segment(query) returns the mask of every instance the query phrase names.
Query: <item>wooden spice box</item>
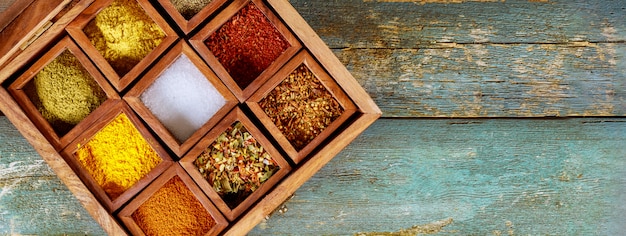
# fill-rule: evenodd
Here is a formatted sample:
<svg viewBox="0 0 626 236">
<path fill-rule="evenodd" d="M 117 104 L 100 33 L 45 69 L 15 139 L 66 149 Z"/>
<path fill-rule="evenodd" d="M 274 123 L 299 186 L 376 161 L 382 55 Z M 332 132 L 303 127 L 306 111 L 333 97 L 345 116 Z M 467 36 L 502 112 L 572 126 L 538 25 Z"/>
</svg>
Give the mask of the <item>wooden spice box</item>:
<svg viewBox="0 0 626 236">
<path fill-rule="evenodd" d="M 13 43 L 3 51 L 7 53 L 0 62 L 0 109 L 35 148 L 106 232 L 112 235 L 143 234 L 131 215 L 174 178 L 180 180 L 216 222 L 206 234 L 244 235 L 288 198 L 299 187 L 379 117 L 381 113 L 377 106 L 329 49 L 286 0 L 253 0 L 213 1 L 191 17 L 178 11 L 173 0 L 71 0 L 59 1 L 33 0 L 28 4 L 15 4 L 24 12 L 0 18 L 3 27 L 0 40 Z M 69 49 L 106 95 L 106 100 L 65 135 L 58 135 L 21 89 L 43 69 L 65 49 Z M 178 140 L 142 102 L 141 95 L 183 54 L 223 97 L 226 102 L 206 122 L 185 140 Z M 148 173 L 118 196 L 112 198 L 77 159 L 77 153 L 121 114 L 125 114 L 141 136 L 161 160 Z M 235 122 L 240 122 L 273 160 L 261 159 L 265 166 L 275 162 L 277 171 L 267 175 L 261 184 L 235 205 L 230 205 L 203 176 L 195 161 L 213 146 L 224 131 L 231 130 Z M 300 68 L 306 68 L 306 75 L 315 79 L 317 88 L 306 93 L 323 94 L 340 108 L 332 118 L 322 117 L 326 121 L 304 145 L 295 148 L 293 143 L 263 109 L 264 99 Z M 149 27 L 147 32 L 153 32 L 155 40 L 139 60 L 128 61 L 123 72 L 104 57 L 115 58 L 120 51 L 111 52 L 94 47 L 99 43 L 85 33 L 85 27 L 100 19 L 98 13 L 106 12 L 109 5 L 117 7 L 125 3 L 132 13 L 141 10 L 135 20 L 156 24 L 157 31 Z M 228 32 L 242 25 L 262 27 L 271 40 L 265 43 L 273 46 L 268 49 L 251 47 L 246 44 L 238 44 L 234 37 L 238 32 Z M 225 56 L 221 50 L 227 51 L 239 46 L 248 48 L 261 58 L 259 62 L 251 62 L 257 67 L 244 67 L 246 60 L 257 60 L 241 52 Z M 254 45 L 266 45 L 255 43 L 265 37 L 250 38 Z M 26 28 L 22 33 L 15 33 L 18 27 Z M 21 48 L 17 45 L 28 41 L 28 45 Z M 244 160 L 249 151 L 241 150 Z M 236 170 L 225 169 L 230 175 Z M 235 63 L 229 60 L 243 60 Z M 226 42 L 218 45 L 214 42 Z"/>
</svg>

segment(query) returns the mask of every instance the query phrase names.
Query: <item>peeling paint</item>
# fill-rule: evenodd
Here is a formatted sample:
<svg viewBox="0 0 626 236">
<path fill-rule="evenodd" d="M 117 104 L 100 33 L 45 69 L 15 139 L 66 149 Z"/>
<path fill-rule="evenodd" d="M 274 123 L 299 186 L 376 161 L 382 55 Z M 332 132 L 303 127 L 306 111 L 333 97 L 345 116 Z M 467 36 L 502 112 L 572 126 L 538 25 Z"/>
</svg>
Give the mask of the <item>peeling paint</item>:
<svg viewBox="0 0 626 236">
<path fill-rule="evenodd" d="M 453 218 L 449 218 L 437 221 L 422 225 L 415 225 L 410 228 L 406 229 L 402 229 L 396 232 L 374 232 L 356 233 L 355 236 L 410 236 L 422 234 L 435 234 L 443 232 L 443 228 L 453 223 Z"/>
</svg>

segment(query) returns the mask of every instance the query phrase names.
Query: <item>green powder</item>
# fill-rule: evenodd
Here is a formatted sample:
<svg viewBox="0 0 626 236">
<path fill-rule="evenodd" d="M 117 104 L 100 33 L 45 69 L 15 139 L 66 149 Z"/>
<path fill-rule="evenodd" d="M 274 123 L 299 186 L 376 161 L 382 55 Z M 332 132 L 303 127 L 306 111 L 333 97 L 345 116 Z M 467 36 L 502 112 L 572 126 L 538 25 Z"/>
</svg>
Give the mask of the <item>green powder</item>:
<svg viewBox="0 0 626 236">
<path fill-rule="evenodd" d="M 164 33 L 158 25 L 150 18 L 139 4 L 134 0 L 114 0 L 112 4 L 102 10 L 94 19 L 89 22 L 83 30 L 94 46 L 113 68 L 120 77 L 125 75 L 146 56 L 155 48 L 160 44 L 165 37 Z"/>
<path fill-rule="evenodd" d="M 180 14 L 187 20 L 191 19 L 194 16 L 210 3 L 213 1 L 211 0 L 171 0 L 171 2 Z"/>
<path fill-rule="evenodd" d="M 81 121 L 107 99 L 106 95 L 102 89 L 69 50 L 66 50 L 36 74 L 34 78 L 25 85 L 24 90 L 37 109 L 50 124 L 59 136 L 63 136 L 77 124 Z"/>
</svg>

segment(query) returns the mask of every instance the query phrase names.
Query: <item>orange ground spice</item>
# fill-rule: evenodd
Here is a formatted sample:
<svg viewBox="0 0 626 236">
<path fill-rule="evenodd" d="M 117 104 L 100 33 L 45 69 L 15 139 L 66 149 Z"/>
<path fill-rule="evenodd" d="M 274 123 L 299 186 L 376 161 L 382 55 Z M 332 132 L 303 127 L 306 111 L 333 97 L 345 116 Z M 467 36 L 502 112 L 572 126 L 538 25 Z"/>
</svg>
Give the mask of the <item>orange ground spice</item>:
<svg viewBox="0 0 626 236">
<path fill-rule="evenodd" d="M 115 199 L 141 179 L 160 163 L 161 159 L 139 132 L 123 112 L 102 129 L 88 142 L 76 151 L 75 156 L 91 176 L 103 189 L 111 199 Z"/>
<path fill-rule="evenodd" d="M 132 217 L 146 235 L 205 235 L 216 223 L 212 217 L 195 197 L 178 176 L 175 176 L 138 208 L 132 215 Z"/>
</svg>

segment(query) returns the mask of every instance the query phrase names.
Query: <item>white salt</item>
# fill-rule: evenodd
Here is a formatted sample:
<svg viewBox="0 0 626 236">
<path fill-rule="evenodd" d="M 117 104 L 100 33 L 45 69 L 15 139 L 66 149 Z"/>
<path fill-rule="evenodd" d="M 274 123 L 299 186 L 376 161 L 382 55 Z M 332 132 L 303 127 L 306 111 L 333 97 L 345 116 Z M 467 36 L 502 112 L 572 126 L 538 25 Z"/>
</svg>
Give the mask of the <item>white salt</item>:
<svg viewBox="0 0 626 236">
<path fill-rule="evenodd" d="M 140 97 L 141 101 L 145 104 L 160 121 L 178 140 L 181 143 L 188 139 L 191 135 L 208 121 L 225 103 L 225 99 L 189 59 L 186 55 L 183 54 L 173 63 L 144 91 Z"/>
</svg>

